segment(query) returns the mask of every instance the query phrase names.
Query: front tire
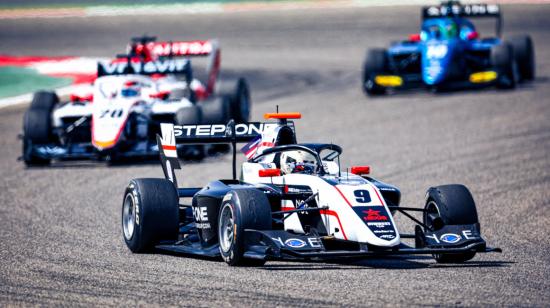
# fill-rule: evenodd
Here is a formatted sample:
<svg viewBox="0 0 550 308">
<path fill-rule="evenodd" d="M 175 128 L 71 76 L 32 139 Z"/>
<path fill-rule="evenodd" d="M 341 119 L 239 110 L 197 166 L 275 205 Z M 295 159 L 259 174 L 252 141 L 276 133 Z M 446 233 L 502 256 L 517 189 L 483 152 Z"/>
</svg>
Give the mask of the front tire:
<svg viewBox="0 0 550 308">
<path fill-rule="evenodd" d="M 50 164 L 50 159 L 40 157 L 33 153 L 33 146 L 48 144 L 52 142 L 52 120 L 51 115 L 55 106 L 60 100 L 54 92 L 40 91 L 35 93 L 29 109 L 25 112 L 23 122 L 23 160 L 27 166 L 44 166 Z"/>
<path fill-rule="evenodd" d="M 479 223 L 476 207 L 472 196 L 468 189 L 463 185 L 453 184 L 455 185 L 446 185 L 433 187 L 428 190 L 426 197 L 425 213 L 423 218 L 424 224 L 431 228 L 438 229 L 445 225 L 458 225 L 475 224 Z M 475 256 L 476 252 L 466 252 L 464 253 L 456 253 L 434 254 L 433 256 L 437 263 L 461 263 L 470 260 Z"/>
<path fill-rule="evenodd" d="M 205 101 L 200 104 L 202 115 L 202 120 L 201 124 L 223 124 L 227 123 L 230 119 L 230 101 L 228 97 L 224 96 L 220 96 Z"/>
<path fill-rule="evenodd" d="M 386 93 L 386 88 L 375 83 L 375 79 L 376 75 L 386 73 L 388 69 L 388 57 L 387 53 L 385 49 L 370 49 L 367 53 L 363 67 L 363 89 L 366 94 L 370 96 L 382 95 Z"/>
<path fill-rule="evenodd" d="M 151 251 L 155 245 L 164 240 L 173 240 L 177 239 L 179 223 L 179 200 L 176 188 L 173 183 L 165 179 L 151 179 L 135 179 L 131 181 L 125 191 L 122 208 L 122 228 L 124 241 L 130 250 L 135 253 L 142 253 Z"/>
<path fill-rule="evenodd" d="M 185 107 L 178 110 L 175 115 L 175 123 L 178 125 L 194 125 L 203 124 L 202 113 L 202 109 L 196 105 Z M 200 161 L 206 156 L 205 145 L 188 145 L 183 147 L 178 150 L 178 155 L 182 158 L 188 160 L 193 160 Z"/>
<path fill-rule="evenodd" d="M 511 89 L 515 88 L 518 81 L 518 72 L 517 63 L 515 59 L 514 52 L 512 45 L 505 42 L 501 44 L 496 45 L 491 48 L 491 60 L 492 64 L 498 75 L 497 82 L 497 87 L 503 89 Z"/>
<path fill-rule="evenodd" d="M 265 264 L 265 260 L 257 259 L 248 259 L 244 257 L 245 249 L 245 229 L 267 230 L 271 230 L 271 208 L 268 200 L 264 193 L 256 189 L 246 189 L 243 188 L 230 191 L 223 199 L 218 220 L 218 235 L 220 252 L 225 262 L 231 266 L 260 266 Z"/>
<path fill-rule="evenodd" d="M 510 38 L 510 42 L 513 47 L 516 62 L 518 66 L 519 76 L 521 80 L 533 80 L 535 77 L 535 62 L 534 45 L 532 40 L 530 36 L 526 35 L 518 35 Z"/>
<path fill-rule="evenodd" d="M 219 85 L 216 94 L 220 96 L 225 96 L 229 101 L 230 117 L 234 119 L 238 123 L 245 123 L 249 121 L 251 109 L 251 103 L 250 92 L 249 87 L 247 81 L 243 78 L 239 78 L 236 80 L 222 80 Z"/>
</svg>

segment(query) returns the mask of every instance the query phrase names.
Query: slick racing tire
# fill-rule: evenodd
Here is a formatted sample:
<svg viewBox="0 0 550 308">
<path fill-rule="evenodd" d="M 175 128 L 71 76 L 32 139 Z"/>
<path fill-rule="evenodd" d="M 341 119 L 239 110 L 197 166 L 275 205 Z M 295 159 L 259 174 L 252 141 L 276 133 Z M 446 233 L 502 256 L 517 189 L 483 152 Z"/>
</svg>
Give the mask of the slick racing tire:
<svg viewBox="0 0 550 308">
<path fill-rule="evenodd" d="M 179 221 L 179 200 L 176 188 L 173 183 L 166 179 L 146 178 L 144 179 L 135 179 L 130 182 L 125 192 L 122 207 L 122 227 L 123 239 L 130 250 L 135 253 L 142 253 L 151 251 L 160 241 L 177 240 Z"/>
<path fill-rule="evenodd" d="M 54 92 L 41 91 L 36 93 L 35 93 L 29 109 L 25 112 L 23 122 L 23 160 L 27 166 L 40 166 L 49 164 L 51 160 L 40 157 L 33 153 L 33 146 L 47 144 L 52 142 L 52 121 L 51 114 L 55 106 L 60 101 Z"/>
<path fill-rule="evenodd" d="M 534 45 L 532 40 L 530 36 L 526 35 L 519 35 L 510 38 L 510 42 L 513 47 L 516 62 L 518 66 L 519 76 L 520 80 L 525 80 L 532 81 L 535 77 L 535 64 Z"/>
<path fill-rule="evenodd" d="M 196 105 L 192 105 L 194 106 L 185 107 L 178 110 L 175 115 L 175 123 L 178 125 L 191 125 L 204 124 L 202 118 L 202 109 Z M 201 161 L 205 156 L 205 145 L 189 145 L 179 148 L 178 152 L 178 156 L 184 159 L 189 160 L 194 160 Z"/>
<path fill-rule="evenodd" d="M 223 96 L 212 98 L 200 103 L 202 118 L 201 124 L 226 124 L 230 119 L 230 102 L 228 97 Z"/>
<path fill-rule="evenodd" d="M 175 123 L 178 125 L 192 125 L 201 124 L 202 122 L 202 110 L 197 105 L 193 105 L 188 107 L 184 107 L 178 110 L 175 115 Z"/>
<path fill-rule="evenodd" d="M 243 256 L 245 252 L 245 229 L 270 230 L 272 224 L 270 203 L 264 193 L 256 189 L 239 188 L 228 192 L 223 199 L 218 218 L 218 228 L 219 250 L 225 262 L 231 266 L 260 266 L 266 263 L 264 259 L 248 259 Z"/>
<path fill-rule="evenodd" d="M 423 221 L 427 226 L 436 230 L 446 225 L 457 225 L 474 224 L 479 223 L 476 207 L 475 203 L 471 194 L 465 186 L 457 184 L 431 187 L 426 194 L 426 203 Z M 461 263 L 470 260 L 475 256 L 476 252 L 466 252 L 464 253 L 456 253 L 434 254 L 433 256 L 437 263 Z"/>
<path fill-rule="evenodd" d="M 511 89 L 515 88 L 518 81 L 519 75 L 518 70 L 517 63 L 515 59 L 514 52 L 512 45 L 505 42 L 501 44 L 496 45 L 491 48 L 491 62 L 498 75 L 497 82 L 497 87 L 503 89 Z"/>
<path fill-rule="evenodd" d="M 30 109 L 35 109 L 33 110 L 39 109 L 48 110 L 46 111 L 51 112 L 55 106 L 59 101 L 59 99 L 57 95 L 53 92 L 47 91 L 39 91 L 34 94 L 33 99 L 30 106 Z"/>
<path fill-rule="evenodd" d="M 238 123 L 245 123 L 249 121 L 251 109 L 251 103 L 250 92 L 248 84 L 244 78 L 240 78 L 236 80 L 221 80 L 218 86 L 216 91 L 217 95 L 222 96 L 226 96 L 229 100 L 230 114 L 230 118 L 234 119 Z"/>
<path fill-rule="evenodd" d="M 387 53 L 385 49 L 370 49 L 367 53 L 365 61 L 363 67 L 363 74 L 362 78 L 363 84 L 363 89 L 366 94 L 370 96 L 381 95 L 386 94 L 386 88 L 376 84 L 375 79 L 376 75 L 387 72 L 388 68 L 388 57 Z"/>
</svg>

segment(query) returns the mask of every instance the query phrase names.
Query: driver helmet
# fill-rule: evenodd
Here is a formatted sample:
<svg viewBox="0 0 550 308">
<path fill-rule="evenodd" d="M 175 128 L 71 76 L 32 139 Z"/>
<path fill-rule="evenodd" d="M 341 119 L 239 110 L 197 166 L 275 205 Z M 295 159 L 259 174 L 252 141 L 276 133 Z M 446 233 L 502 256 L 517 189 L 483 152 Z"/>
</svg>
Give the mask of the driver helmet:
<svg viewBox="0 0 550 308">
<path fill-rule="evenodd" d="M 281 171 L 283 174 L 300 173 L 314 173 L 317 168 L 317 164 L 316 159 L 312 154 L 305 151 L 299 150 L 294 150 L 281 153 L 280 160 Z"/>
<path fill-rule="evenodd" d="M 431 25 L 427 30 L 427 34 L 429 38 L 434 39 L 440 39 L 441 35 L 440 27 L 437 25 Z"/>
<path fill-rule="evenodd" d="M 135 97 L 140 95 L 140 90 L 139 83 L 135 81 L 129 81 L 125 82 L 121 90 L 121 95 L 124 97 Z"/>
<path fill-rule="evenodd" d="M 458 34 L 458 29 L 457 24 L 453 21 L 451 21 L 445 25 L 443 30 L 444 36 L 447 39 L 453 38 L 457 36 Z"/>
</svg>

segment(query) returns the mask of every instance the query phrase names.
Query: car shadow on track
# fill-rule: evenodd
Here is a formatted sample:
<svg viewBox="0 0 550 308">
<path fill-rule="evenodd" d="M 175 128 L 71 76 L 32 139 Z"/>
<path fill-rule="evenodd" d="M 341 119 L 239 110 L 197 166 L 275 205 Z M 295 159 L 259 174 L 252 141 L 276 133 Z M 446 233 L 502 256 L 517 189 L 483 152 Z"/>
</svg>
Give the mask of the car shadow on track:
<svg viewBox="0 0 550 308">
<path fill-rule="evenodd" d="M 378 259 L 370 258 L 357 261 L 346 260 L 305 263 L 294 263 L 290 262 L 282 264 L 272 264 L 268 263 L 260 269 L 272 271 L 291 270 L 350 270 L 373 269 L 386 269 L 409 270 L 421 269 L 442 268 L 475 268 L 498 267 L 507 267 L 516 262 L 502 261 L 471 261 L 460 264 L 439 264 L 432 261 L 432 257 L 424 257 L 405 258 L 399 257 L 389 257 L 382 259 Z M 419 262 L 414 260 L 422 260 L 425 262 Z"/>
<path fill-rule="evenodd" d="M 405 257 L 399 256 L 390 256 L 383 258 L 371 258 L 355 259 L 351 258 L 336 260 L 327 260 L 305 261 L 298 260 L 278 261 L 268 261 L 264 266 L 251 267 L 261 270 L 271 271 L 300 270 L 318 271 L 319 270 L 356 270 L 379 269 L 410 270 L 422 269 L 453 268 L 478 268 L 501 267 L 508 267 L 516 262 L 506 261 L 469 261 L 464 263 L 452 264 L 440 264 L 435 262 L 431 256 L 409 256 Z M 222 257 L 211 257 L 180 253 L 161 250 L 156 250 L 152 253 L 169 256 L 189 258 L 209 262 L 223 263 Z"/>
<path fill-rule="evenodd" d="M 250 69 L 246 70 L 223 70 L 221 73 L 222 79 L 235 79 L 239 77 L 245 77 L 249 83 L 253 99 L 253 104 L 268 104 L 274 100 L 291 97 L 301 93 L 312 91 L 333 91 L 334 88 L 346 86 L 353 82 L 355 75 L 345 70 L 327 70 L 323 71 L 311 70 L 292 71 L 286 70 L 275 70 Z"/>
<path fill-rule="evenodd" d="M 515 89 L 498 89 L 493 86 L 481 86 L 469 88 L 450 88 L 437 90 L 419 87 L 420 88 L 414 88 L 403 90 L 390 90 L 386 95 L 374 96 L 365 96 L 370 101 L 375 102 L 384 101 L 385 98 L 392 97 L 408 97 L 412 95 L 419 98 L 424 98 L 437 97 L 435 98 L 449 97 L 457 95 L 477 95 L 481 93 L 491 93 L 495 94 L 502 93 L 510 93 L 516 91 L 529 91 L 541 86 L 545 86 L 550 80 L 550 78 L 546 76 L 539 76 L 532 81 L 519 83 Z"/>
<path fill-rule="evenodd" d="M 160 166 L 160 161 L 158 157 L 150 158 L 130 159 L 123 161 L 114 162 L 103 160 L 75 160 L 57 161 L 45 166 L 26 166 L 25 169 L 28 170 L 53 169 L 89 169 L 106 167 L 111 168 L 123 168 L 139 166 Z M 192 164 L 199 164 L 211 158 L 215 158 L 226 154 L 219 154 L 211 155 L 201 160 L 193 159 L 179 159 L 187 165 Z"/>
</svg>

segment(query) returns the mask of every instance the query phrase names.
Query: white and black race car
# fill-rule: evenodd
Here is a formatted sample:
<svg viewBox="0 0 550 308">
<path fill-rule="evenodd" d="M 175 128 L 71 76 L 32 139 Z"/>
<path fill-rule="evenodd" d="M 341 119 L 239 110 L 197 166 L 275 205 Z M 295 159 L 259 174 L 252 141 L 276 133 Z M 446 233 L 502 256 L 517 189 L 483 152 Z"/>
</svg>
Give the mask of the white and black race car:
<svg viewBox="0 0 550 308">
<path fill-rule="evenodd" d="M 161 122 L 196 124 L 227 122 L 231 118 L 244 122 L 248 121 L 250 110 L 250 93 L 246 79 L 219 80 L 220 50 L 216 41 L 156 42 L 152 37 L 141 37 L 133 40 L 128 47 L 128 54 L 109 62 L 98 62 L 97 78 L 87 91 L 73 94 L 69 100 L 61 102 L 55 93 L 42 91 L 35 94 L 32 102 L 24 117 L 23 150 L 22 158 L 27 165 L 47 165 L 53 160 L 97 159 L 115 161 L 130 157 L 145 157 L 159 154 L 155 138 Z M 190 59 L 194 56 L 209 56 L 209 65 L 207 69 L 208 80 L 203 83 L 194 77 Z M 201 159 L 205 152 L 204 146 L 179 146 L 180 156 Z"/>
<path fill-rule="evenodd" d="M 133 179 L 126 189 L 122 207 L 122 228 L 124 241 L 132 252 L 139 253 L 155 249 L 173 252 L 223 258 L 230 265 L 262 265 L 267 260 L 312 260 L 336 258 L 420 254 L 431 254 L 437 262 L 464 262 L 483 252 L 500 252 L 500 248 L 489 248 L 482 238 L 475 203 L 468 189 L 462 185 L 434 186 L 427 191 L 424 208 L 399 206 L 401 194 L 397 188 L 368 176 L 370 170 L 369 166 L 354 166 L 349 173 L 340 169 L 339 158 L 343 150 L 335 144 L 297 144 L 294 126 L 288 118 L 300 118 L 299 114 L 266 114 L 267 119 L 279 119 L 278 123 L 219 124 L 215 125 L 184 125 L 162 124 L 162 136 L 157 137 L 161 151 L 161 160 L 166 179 Z M 236 176 L 236 159 L 233 160 L 233 179 L 212 181 L 202 188 L 178 188 L 174 169 L 181 169 L 175 149 L 177 143 L 225 143 L 249 142 L 243 149 L 249 159 L 242 165 L 240 180 Z M 400 212 L 417 223 L 413 233 L 402 233 L 398 229 L 392 216 Z M 420 213 L 422 218 L 417 219 L 410 212 Z M 183 198 L 192 198 L 190 203 L 180 202 Z M 404 244 L 408 240 L 414 244 Z"/>
</svg>

